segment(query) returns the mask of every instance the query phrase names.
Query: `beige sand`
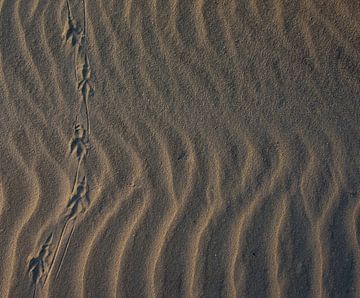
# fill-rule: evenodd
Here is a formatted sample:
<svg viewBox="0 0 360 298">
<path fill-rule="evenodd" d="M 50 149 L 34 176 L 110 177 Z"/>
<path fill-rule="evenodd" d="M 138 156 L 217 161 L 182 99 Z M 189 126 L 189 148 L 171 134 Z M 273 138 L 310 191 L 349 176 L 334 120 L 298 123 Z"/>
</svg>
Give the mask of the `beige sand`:
<svg viewBox="0 0 360 298">
<path fill-rule="evenodd" d="M 360 2 L 351 0 L 271 0 L 211 0 L 85 1 L 0 0 L 0 258 L 0 297 L 360 297 L 360 61 Z"/>
</svg>

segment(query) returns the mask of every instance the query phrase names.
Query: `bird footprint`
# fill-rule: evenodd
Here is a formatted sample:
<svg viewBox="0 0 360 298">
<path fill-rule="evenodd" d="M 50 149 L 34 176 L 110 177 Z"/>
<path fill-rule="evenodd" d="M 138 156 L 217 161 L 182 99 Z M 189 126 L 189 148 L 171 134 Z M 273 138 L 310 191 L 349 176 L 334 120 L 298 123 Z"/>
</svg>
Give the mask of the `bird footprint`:
<svg viewBox="0 0 360 298">
<path fill-rule="evenodd" d="M 53 235 L 52 232 L 48 237 L 45 242 L 42 246 L 37 257 L 32 258 L 29 263 L 28 271 L 32 278 L 32 284 L 35 285 L 40 280 L 42 276 L 45 272 L 45 258 L 50 255 L 48 252 L 48 248 L 52 239 Z"/>
<path fill-rule="evenodd" d="M 78 185 L 76 189 L 75 193 L 70 199 L 66 207 L 69 212 L 67 215 L 67 220 L 69 220 L 73 218 L 77 215 L 79 210 L 79 205 L 82 208 L 81 213 L 85 212 L 86 208 L 90 205 L 90 201 L 89 190 L 86 177 L 84 176 L 82 180 Z"/>
<path fill-rule="evenodd" d="M 68 0 L 67 2 L 68 14 L 68 18 L 67 29 L 65 35 L 66 42 L 70 41 L 70 44 L 73 46 L 80 43 L 82 39 L 83 31 L 81 28 L 82 27 L 78 27 L 72 15 L 70 6 Z"/>
<path fill-rule="evenodd" d="M 88 56 L 89 55 L 85 54 L 84 63 L 82 67 L 82 80 L 79 82 L 78 87 L 78 88 L 81 92 L 83 96 L 94 96 L 94 89 L 91 84 L 90 82 L 91 74 L 91 68 Z"/>
<path fill-rule="evenodd" d="M 90 143 L 85 129 L 84 129 L 83 125 L 79 124 L 76 124 L 75 127 L 74 136 L 71 142 L 70 147 L 70 152 L 71 156 L 75 151 L 76 153 L 77 158 L 79 161 L 84 158 L 86 154 L 88 149 L 92 149 L 93 147 Z"/>
</svg>

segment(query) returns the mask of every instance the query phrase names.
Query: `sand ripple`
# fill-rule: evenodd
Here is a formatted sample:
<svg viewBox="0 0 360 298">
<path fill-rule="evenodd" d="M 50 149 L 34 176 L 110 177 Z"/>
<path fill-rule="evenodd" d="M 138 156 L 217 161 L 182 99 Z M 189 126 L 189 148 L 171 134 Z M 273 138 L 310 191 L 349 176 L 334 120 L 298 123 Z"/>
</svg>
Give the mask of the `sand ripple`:
<svg viewBox="0 0 360 298">
<path fill-rule="evenodd" d="M 360 293 L 360 157 L 359 53 L 360 5 L 355 1 L 276 0 L 270 1 L 190 1 L 170 0 L 86 1 L 0 0 L 0 222 L 0 246 L 0 297 L 233 297 L 358 297 Z"/>
</svg>

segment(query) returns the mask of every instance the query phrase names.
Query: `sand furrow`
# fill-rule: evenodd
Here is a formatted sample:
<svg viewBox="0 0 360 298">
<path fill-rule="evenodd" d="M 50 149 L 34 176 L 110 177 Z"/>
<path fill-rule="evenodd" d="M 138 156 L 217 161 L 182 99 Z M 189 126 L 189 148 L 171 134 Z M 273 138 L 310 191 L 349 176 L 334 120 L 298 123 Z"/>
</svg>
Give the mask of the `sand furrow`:
<svg viewBox="0 0 360 298">
<path fill-rule="evenodd" d="M 280 240 L 281 235 L 283 232 L 284 227 L 286 218 L 288 211 L 288 196 L 284 195 L 279 204 L 280 206 L 279 210 L 279 214 L 275 217 L 274 224 L 273 232 L 270 237 L 271 243 L 269 243 L 269 265 L 268 263 L 269 270 L 270 288 L 271 297 L 283 297 L 283 281 L 279 275 L 279 267 L 281 255 L 279 252 Z"/>
<path fill-rule="evenodd" d="M 337 41 L 337 42 L 349 51 L 349 53 L 355 57 L 353 58 L 359 59 L 359 55 L 357 47 L 353 40 L 349 40 L 348 36 L 343 36 L 345 35 L 343 30 L 338 29 L 331 21 L 320 13 L 312 1 L 308 1 L 307 3 L 311 4 L 310 6 L 311 10 L 311 14 L 320 22 L 321 22 L 330 35 L 332 35 Z"/>
<path fill-rule="evenodd" d="M 304 141 L 308 148 L 309 156 L 309 164 L 307 169 L 302 177 L 301 191 L 304 202 L 305 209 L 308 217 L 311 223 L 311 232 L 314 236 L 314 257 L 317 261 L 315 264 L 313 280 L 314 286 L 313 290 L 315 295 L 322 297 L 327 295 L 324 284 L 324 272 L 327 272 L 328 261 L 326 257 L 328 254 L 327 240 L 329 236 L 325 234 L 326 230 L 325 228 L 330 220 L 334 209 L 336 209 L 342 192 L 342 188 L 344 183 L 342 155 L 343 150 L 339 144 L 333 142 L 334 138 L 330 134 L 331 138 L 326 135 L 323 144 L 321 155 L 314 150 L 304 137 Z M 330 163 L 328 172 L 329 178 L 326 178 L 329 184 L 325 186 L 323 180 L 318 178 L 327 173 L 327 169 L 318 169 L 326 164 Z M 330 158 L 323 160 L 323 156 L 330 156 Z M 318 145 L 319 139 L 318 135 L 316 142 Z M 304 184 L 307 178 L 309 184 Z"/>
<path fill-rule="evenodd" d="M 38 149 L 42 150 L 43 159 L 39 161 L 32 160 L 24 154 L 28 154 L 27 150 L 23 150 L 25 143 L 23 140 L 19 142 L 13 142 L 19 144 L 20 149 L 17 150 L 18 154 L 23 156 L 27 163 L 31 165 L 30 173 L 38 173 L 37 178 L 38 200 L 34 206 L 26 225 L 24 225 L 19 233 L 16 246 L 16 251 L 18 255 L 26 255 L 26 257 L 35 257 L 41 241 L 51 233 L 51 230 L 55 225 L 57 214 L 54 215 L 54 209 L 59 206 L 62 206 L 61 202 L 63 199 L 63 192 L 70 189 L 70 182 L 67 178 L 67 174 L 63 169 L 53 158 L 48 152 L 46 147 L 39 145 Z M 27 270 L 28 263 L 24 266 L 24 259 L 18 259 L 14 268 L 15 269 L 13 275 L 18 278 L 23 277 L 27 281 L 29 273 Z M 19 291 L 24 290 L 23 287 L 11 288 L 11 295 L 19 296 Z M 34 244 L 31 252 L 26 245 L 28 243 Z M 25 290 L 28 291 L 28 283 L 24 282 Z M 32 233 L 33 229 L 38 229 L 40 233 Z M 39 218 L 44 218 L 44 222 L 39 222 Z M 46 171 L 42 170 L 48 166 L 50 166 Z M 47 193 L 45 189 L 51 189 Z M 49 179 L 46 177 L 54 177 Z M 39 234 L 41 238 L 39 240 Z"/>
<path fill-rule="evenodd" d="M 189 261 L 188 265 L 187 274 L 189 279 L 186 284 L 185 293 L 186 296 L 196 296 L 203 295 L 204 288 L 202 288 L 204 275 L 204 265 L 202 261 L 204 257 L 201 253 L 205 248 L 207 244 L 207 233 L 209 233 L 209 228 L 216 213 L 216 209 L 221 207 L 222 203 L 221 182 L 221 164 L 215 148 L 208 147 L 209 151 L 206 159 L 208 164 L 207 167 L 209 171 L 206 186 L 206 191 L 204 195 L 205 199 L 203 210 L 199 216 L 192 235 L 189 242 L 189 247 L 187 248 Z"/>
<path fill-rule="evenodd" d="M 36 20 L 40 20 L 39 44 L 41 44 L 44 50 L 42 51 L 47 60 L 47 62 L 49 65 L 49 72 L 50 78 L 48 78 L 52 83 L 52 91 L 56 94 L 55 98 L 52 98 L 54 105 L 60 105 L 64 110 L 62 111 L 63 117 L 69 114 L 73 116 L 76 113 L 70 113 L 76 107 L 75 102 L 76 100 L 70 96 L 68 92 L 62 88 L 63 82 L 67 81 L 67 82 L 70 87 L 69 76 L 64 72 L 64 68 L 60 65 L 68 64 L 59 59 L 65 60 L 66 59 L 65 55 L 59 55 L 58 49 L 54 49 L 54 47 L 50 42 L 53 38 L 49 31 L 47 27 L 49 21 L 49 17 L 52 16 L 51 12 L 57 9 L 61 10 L 57 6 L 53 7 L 49 1 L 44 8 L 43 6 L 40 12 L 39 10 L 39 15 L 36 15 Z M 57 44 L 60 45 L 60 42 Z M 59 27 L 59 31 L 61 30 Z"/>
<path fill-rule="evenodd" d="M 126 232 L 120 240 L 116 252 L 116 256 L 113 262 L 113 268 L 112 272 L 114 272 L 112 280 L 114 287 L 114 296 L 118 297 L 119 295 L 122 296 L 124 292 L 121 290 L 125 285 L 123 281 L 124 277 L 123 276 L 123 267 L 127 265 L 124 260 L 126 251 L 129 250 L 140 228 L 145 214 L 148 208 L 149 197 L 147 196 L 150 194 L 144 194 L 144 200 L 143 204 L 140 209 L 134 212 L 137 216 L 130 225 L 127 227 Z M 121 288 L 119 291 L 119 286 Z"/>
<path fill-rule="evenodd" d="M 233 224 L 229 233 L 229 254 L 227 262 L 227 266 L 226 281 L 229 289 L 228 290 L 231 296 L 232 297 L 236 297 L 237 293 L 238 284 L 237 280 L 242 280 L 241 276 L 239 279 L 235 277 L 236 269 L 236 263 L 239 256 L 239 250 L 238 248 L 242 234 L 241 230 L 245 219 L 241 216 L 233 220 L 234 224 Z M 254 146 L 248 139 L 246 142 L 247 147 L 246 154 L 246 158 L 242 166 L 242 174 L 239 183 L 239 189 L 236 198 L 242 196 L 242 193 L 246 193 L 246 191 L 252 184 L 252 180 L 256 177 L 257 169 L 256 165 L 259 159 L 259 155 Z"/>
<path fill-rule="evenodd" d="M 260 252 L 265 249 L 263 245 L 257 247 L 252 245 L 247 235 L 251 232 L 256 233 L 252 228 L 254 221 L 257 217 L 257 213 L 264 208 L 268 209 L 268 213 L 272 213 L 273 207 L 270 200 L 278 191 L 286 180 L 286 175 L 289 162 L 285 142 L 283 145 L 277 142 L 276 153 L 277 158 L 271 161 L 261 164 L 260 168 L 264 169 L 268 167 L 271 175 L 262 179 L 261 187 L 253 190 L 250 187 L 250 192 L 246 192 L 246 188 L 244 193 L 239 196 L 251 197 L 251 200 L 244 202 L 234 219 L 234 223 L 231 230 L 231 237 L 235 242 L 231 242 L 232 252 L 233 252 L 229 261 L 229 269 L 228 273 L 231 291 L 235 295 L 242 295 L 238 291 L 248 291 L 255 295 L 257 291 L 265 291 L 267 281 L 268 277 L 266 275 L 262 276 L 261 270 L 255 265 L 266 255 L 266 251 Z M 250 281 L 247 280 L 247 273 L 251 276 L 255 274 L 259 274 L 263 281 L 262 287 L 253 288 Z M 252 164 L 256 164 L 264 160 L 264 152 L 257 147 L 256 151 L 261 151 L 250 156 Z M 251 170 L 254 176 L 260 178 L 256 173 L 259 170 L 256 167 Z M 271 215 L 267 214 L 265 219 L 269 220 Z M 266 244 L 267 236 L 263 236 Z"/>
<path fill-rule="evenodd" d="M 189 54 L 186 54 L 186 49 L 184 46 L 185 41 L 183 41 L 178 26 L 178 22 L 182 22 L 173 14 L 178 13 L 187 18 L 192 14 L 186 15 L 187 7 L 178 7 L 179 3 L 175 2 L 168 5 L 169 12 L 162 12 L 170 15 L 165 27 L 163 29 L 159 28 L 159 16 L 156 16 L 156 13 L 152 12 L 151 19 L 155 24 L 155 33 L 158 40 L 160 49 L 165 56 L 166 61 L 169 65 L 169 73 L 172 82 L 175 77 L 181 76 L 181 79 L 176 82 L 175 90 L 176 94 L 181 93 L 178 91 L 182 88 L 183 92 L 190 87 L 192 92 L 196 94 L 203 94 L 208 92 L 205 85 L 218 95 L 214 100 L 214 105 L 218 104 L 219 99 L 223 98 L 221 90 L 226 91 L 223 75 L 218 72 L 213 66 L 207 64 L 203 65 L 199 64 L 198 58 L 203 54 L 198 54 L 199 50 L 194 48 L 192 48 Z M 151 5 L 152 9 L 159 6 L 157 1 Z M 187 93 L 183 95 L 189 97 Z M 204 65 L 206 69 L 202 69 Z M 168 39 L 170 35 L 171 40 Z"/>
<path fill-rule="evenodd" d="M 219 85 L 213 74 L 214 69 L 211 65 L 205 64 L 200 64 L 198 58 L 202 55 L 197 47 L 193 46 L 189 50 L 184 46 L 190 41 L 183 40 L 183 36 L 188 38 L 190 28 L 182 28 L 182 26 L 188 26 L 193 24 L 196 29 L 196 21 L 192 12 L 191 14 L 191 5 L 184 2 L 183 6 L 176 2 L 175 2 L 170 5 L 170 15 L 169 24 L 166 29 L 170 30 L 170 33 L 174 43 L 168 44 L 163 42 L 170 56 L 169 63 L 176 63 L 176 66 L 186 67 L 182 73 L 191 75 L 192 79 L 199 80 L 199 78 L 206 81 L 208 87 L 210 87 L 214 90 L 217 90 L 212 85 Z M 201 88 L 201 92 L 208 92 L 200 85 L 204 83 L 198 81 Z M 162 41 L 169 41 L 169 38 L 162 37 Z M 162 30 L 158 30 L 158 34 L 162 34 Z M 197 45 L 197 42 L 192 42 L 192 45 Z M 216 77 L 223 81 L 220 75 Z M 221 92 L 216 91 L 217 94 L 221 95 Z M 184 36 L 181 32 L 187 33 Z M 186 23 L 182 22 L 186 18 Z M 196 36 L 192 37 L 196 41 Z M 197 34 L 195 29 L 194 35 Z M 202 60 L 205 57 L 201 57 Z"/>
<path fill-rule="evenodd" d="M 184 200 L 188 195 L 191 189 L 192 183 L 192 174 L 193 170 L 190 169 L 189 175 L 190 180 L 184 186 L 185 193 L 183 196 L 179 196 L 175 190 L 174 183 L 174 173 L 172 161 L 171 162 L 173 154 L 170 154 L 167 142 L 162 141 L 163 137 L 157 135 L 156 131 L 150 128 L 149 129 L 156 138 L 158 150 L 161 157 L 161 167 L 166 189 L 167 195 L 171 201 L 168 211 L 163 216 L 163 220 L 160 226 L 150 252 L 148 266 L 148 274 L 149 282 L 148 286 L 150 297 L 157 297 L 159 284 L 157 281 L 157 268 L 161 260 L 165 244 L 168 240 L 169 234 L 173 228 L 174 222 L 178 217 L 181 211 L 181 205 L 184 204 Z"/>
<path fill-rule="evenodd" d="M 153 294 L 155 297 L 159 295 L 159 288 L 166 282 L 167 276 L 160 272 L 159 274 L 159 268 L 163 268 L 166 261 L 166 254 L 171 243 L 172 238 L 179 227 L 179 221 L 186 211 L 187 205 L 195 185 L 195 174 L 197 167 L 196 157 L 193 146 L 187 135 L 183 132 L 176 132 L 174 128 L 166 132 L 168 136 L 166 137 L 159 138 L 159 148 L 162 153 L 163 159 L 163 173 L 167 182 L 167 188 L 169 195 L 174 198 L 175 211 L 171 213 L 164 219 L 164 223 L 159 232 L 161 236 L 155 241 L 154 248 L 154 254 L 151 255 L 151 260 L 154 260 L 149 265 L 149 273 L 151 286 L 154 290 Z M 177 156 L 177 161 L 172 163 L 173 158 Z M 168 146 L 172 143 L 172 148 Z M 162 141 L 163 138 L 168 141 Z M 175 140 L 179 137 L 179 141 Z"/>
<path fill-rule="evenodd" d="M 109 263 L 104 269 L 114 268 L 108 272 L 94 271 L 97 276 L 101 275 L 103 279 L 97 278 L 99 283 L 112 281 L 109 287 L 109 296 L 111 296 L 110 292 L 116 293 L 118 284 L 118 268 L 122 260 L 122 254 L 118 254 L 125 249 L 130 236 L 127 231 L 129 230 L 128 225 L 131 225 L 131 234 L 139 223 L 148 206 L 148 201 L 147 196 L 142 189 L 142 183 L 143 163 L 137 150 L 131 145 L 126 143 L 122 140 L 120 144 L 126 148 L 126 154 L 129 156 L 131 168 L 127 174 L 127 180 L 123 188 L 115 194 L 105 190 L 101 192 L 101 196 L 109 197 L 113 202 L 111 209 L 105 210 L 101 210 L 101 221 L 97 225 L 96 233 L 93 238 L 91 247 L 88 252 L 85 261 L 86 265 L 82 274 L 84 277 L 82 291 L 82 295 L 87 295 L 96 292 L 97 284 L 92 283 L 88 284 L 85 278 L 93 273 L 94 269 L 94 263 L 97 264 L 98 255 L 101 251 L 102 243 L 106 242 L 110 244 L 118 242 L 119 244 L 114 246 L 114 252 L 112 253 L 111 249 L 107 247 L 102 259 L 108 259 Z M 112 227 L 121 222 L 124 230 L 118 234 L 121 241 L 116 238 L 107 240 L 103 238 L 111 236 Z M 112 181 L 107 181 L 106 186 L 109 190 L 112 186 Z M 131 217 L 133 213 L 139 216 Z M 99 266 L 100 271 L 105 267 Z M 114 135 L 113 130 L 110 135 Z M 105 293 L 102 290 L 102 295 Z M 133 208 L 135 210 L 130 212 Z"/>
<path fill-rule="evenodd" d="M 145 48 L 144 41 L 142 34 L 143 30 L 143 24 L 142 17 L 139 12 L 134 18 L 133 25 L 133 34 L 135 42 L 136 47 L 139 51 L 138 58 L 138 62 L 134 71 L 139 74 L 139 87 L 144 91 L 142 95 L 145 101 L 149 98 L 157 97 L 160 101 L 159 106 L 154 106 L 154 104 L 148 104 L 151 109 L 157 110 L 161 113 L 165 113 L 168 112 L 167 101 L 160 90 L 162 90 L 158 85 L 162 80 L 156 80 L 152 78 L 147 70 L 149 68 L 148 66 L 152 62 L 143 57 L 147 57 L 150 55 L 146 55 L 148 50 L 149 49 Z"/>
<path fill-rule="evenodd" d="M 100 19 L 104 27 L 108 29 L 102 34 L 104 39 L 103 41 L 91 25 L 89 31 L 92 42 L 91 46 L 94 48 L 94 55 L 96 55 L 97 61 L 103 61 L 101 62 L 110 64 L 108 70 L 115 73 L 115 75 L 111 75 L 109 79 L 117 83 L 122 85 L 122 88 L 125 88 L 129 95 L 132 97 L 137 95 L 136 85 L 134 83 L 131 78 L 128 77 L 125 70 L 126 70 L 127 65 L 126 61 L 122 61 L 122 63 L 109 63 L 109 59 L 115 62 L 120 58 L 119 54 L 123 53 L 127 50 L 126 45 L 126 40 L 123 35 L 123 32 L 117 32 L 113 27 L 113 21 L 110 17 L 110 14 L 105 8 L 101 2 L 95 4 L 95 8 L 101 15 Z M 101 46 L 103 42 L 109 43 L 109 41 L 112 41 L 109 51 L 108 55 L 105 56 Z M 101 69 L 98 70 L 100 73 Z"/>
<path fill-rule="evenodd" d="M 146 200 L 142 199 L 139 200 L 140 195 L 139 191 L 132 186 L 130 186 L 121 191 L 113 196 L 114 202 L 113 209 L 103 214 L 102 221 L 98 223 L 91 242 L 86 246 L 87 250 L 85 256 L 81 251 L 82 257 L 81 263 L 85 263 L 83 272 L 81 272 L 82 279 L 81 296 L 87 296 L 91 293 L 92 294 L 105 295 L 109 297 L 113 295 L 117 290 L 117 279 L 118 269 L 115 265 L 120 264 L 118 260 L 120 251 L 118 247 L 126 247 L 127 241 L 122 241 L 121 246 L 114 246 L 115 249 L 113 254 L 110 246 L 101 255 L 102 243 L 113 244 L 116 239 L 106 240 L 111 234 L 113 224 L 121 221 L 123 230 L 117 231 L 123 240 L 130 238 L 125 236 L 129 228 L 129 224 L 131 225 L 132 221 L 137 222 L 138 218 L 127 217 L 131 214 L 139 214 L 140 219 L 142 212 L 146 207 Z M 108 285 L 106 292 L 98 290 L 105 281 Z M 95 282 L 88 283 L 88 277 L 94 275 Z M 127 201 L 131 201 L 133 208 L 127 206 Z M 108 264 L 103 268 L 99 263 L 100 259 L 102 264 Z M 123 214 L 125 209 L 127 213 Z M 111 268 L 114 270 L 109 270 Z"/>
<path fill-rule="evenodd" d="M 29 43 L 27 40 L 23 24 L 25 20 L 23 18 L 21 14 L 22 13 L 21 6 L 21 0 L 19 0 L 14 2 L 12 10 L 13 19 L 14 25 L 16 28 L 16 33 L 19 37 L 18 45 L 21 50 L 21 53 L 23 57 L 24 61 L 23 63 L 28 67 L 30 67 L 35 78 L 36 84 L 42 93 L 44 92 L 45 88 L 44 82 L 46 81 L 40 71 L 38 63 L 35 63 L 33 53 L 29 47 Z"/>
<path fill-rule="evenodd" d="M 351 243 L 352 248 L 354 252 L 355 257 L 355 262 L 357 269 L 355 269 L 356 273 L 356 277 L 354 279 L 355 291 L 355 295 L 359 295 L 360 291 L 360 281 L 358 265 L 360 262 L 360 232 L 358 226 L 359 226 L 360 214 L 360 204 L 356 202 L 356 204 L 353 208 L 352 212 L 349 212 L 348 220 L 349 234 L 349 240 Z"/>
<path fill-rule="evenodd" d="M 18 215 L 16 218 L 10 219 L 12 221 L 10 226 L 5 217 L 0 225 L 5 228 L 7 232 L 11 232 L 12 236 L 4 234 L 2 240 L 8 244 L 2 252 L 3 256 L 7 259 L 6 266 L 1 269 L 2 272 L 7 272 L 7 274 L 2 278 L 0 286 L 2 290 L 2 296 L 6 297 L 6 296 L 10 295 L 11 288 L 15 285 L 10 280 L 15 277 L 16 264 L 21 260 L 17 256 L 16 252 L 18 248 L 20 235 L 23 231 L 34 214 L 40 202 L 40 197 L 41 191 L 39 178 L 36 173 L 31 175 L 27 174 L 33 172 L 33 165 L 27 165 L 24 160 L 21 154 L 13 143 L 12 141 L 8 145 L 11 156 L 8 161 L 12 160 L 13 175 L 2 177 L 7 181 L 7 186 L 5 190 L 6 211 L 11 213 L 11 209 L 16 208 Z M 13 202 L 17 202 L 14 198 L 16 195 L 15 189 L 21 189 L 24 191 L 24 195 L 22 196 L 21 205 L 13 205 Z M 22 176 L 22 181 L 16 181 L 14 175 L 15 173 Z M 22 285 L 26 290 L 27 292 L 29 284 L 23 283 Z M 22 274 L 27 275 L 28 272 L 22 270 Z"/>
</svg>

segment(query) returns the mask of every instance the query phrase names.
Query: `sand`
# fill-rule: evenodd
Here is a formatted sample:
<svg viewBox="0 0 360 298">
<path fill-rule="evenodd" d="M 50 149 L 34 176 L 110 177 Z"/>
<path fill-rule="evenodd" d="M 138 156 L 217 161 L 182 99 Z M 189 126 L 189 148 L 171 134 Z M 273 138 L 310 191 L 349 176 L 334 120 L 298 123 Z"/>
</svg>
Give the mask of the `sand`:
<svg viewBox="0 0 360 298">
<path fill-rule="evenodd" d="M 203 0 L 91 1 L 0 0 L 0 297 L 360 297 L 360 2 L 349 0 L 271 0 L 207 1 Z"/>
</svg>

